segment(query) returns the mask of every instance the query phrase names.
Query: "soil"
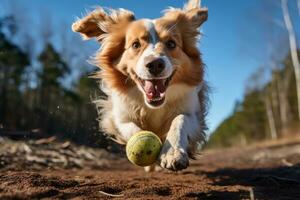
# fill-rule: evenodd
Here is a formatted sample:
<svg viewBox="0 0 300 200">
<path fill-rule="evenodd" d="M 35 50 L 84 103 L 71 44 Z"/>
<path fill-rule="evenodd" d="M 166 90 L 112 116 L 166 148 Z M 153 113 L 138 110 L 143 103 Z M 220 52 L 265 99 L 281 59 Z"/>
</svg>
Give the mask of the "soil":
<svg viewBox="0 0 300 200">
<path fill-rule="evenodd" d="M 172 172 L 164 170 L 148 173 L 141 168 L 132 165 L 124 158 L 108 157 L 105 166 L 99 167 L 49 167 L 32 168 L 27 164 L 21 164 L 16 161 L 0 166 L 0 199 L 220 199 L 224 200 L 237 199 L 300 199 L 300 140 L 286 141 L 257 145 L 245 148 L 241 147 L 224 150 L 204 151 L 198 159 L 192 162 L 189 168 L 180 172 Z"/>
</svg>

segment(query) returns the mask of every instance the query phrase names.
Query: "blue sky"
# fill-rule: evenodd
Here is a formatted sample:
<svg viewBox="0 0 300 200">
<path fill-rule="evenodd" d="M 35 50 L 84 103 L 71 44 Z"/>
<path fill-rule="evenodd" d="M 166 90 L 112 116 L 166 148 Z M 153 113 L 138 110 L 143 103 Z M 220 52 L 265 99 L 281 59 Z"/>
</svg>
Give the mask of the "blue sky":
<svg viewBox="0 0 300 200">
<path fill-rule="evenodd" d="M 209 18 L 202 28 L 204 35 L 199 43 L 199 47 L 203 55 L 203 59 L 206 64 L 207 78 L 212 87 L 210 115 L 208 117 L 209 126 L 211 131 L 216 128 L 219 123 L 231 113 L 236 100 L 242 99 L 247 78 L 265 61 L 247 52 L 249 46 L 264 54 L 263 46 L 259 44 L 258 39 L 251 42 L 244 41 L 247 34 L 254 33 L 256 27 L 251 25 L 249 18 L 253 11 L 257 10 L 261 5 L 262 0 L 229 0 L 225 1 L 215 0 L 202 0 L 202 5 L 208 7 L 209 11 Z M 125 0 L 53 0 L 49 1 L 33 0 L 18 0 L 23 3 L 34 16 L 38 17 L 41 13 L 46 12 L 52 16 L 57 21 L 63 21 L 71 27 L 71 23 L 74 21 L 75 17 L 84 14 L 86 9 L 92 9 L 93 6 L 100 6 L 114 8 L 125 8 L 134 11 L 137 18 L 156 18 L 161 15 L 161 11 L 169 6 L 176 7 L 182 7 L 184 0 L 155 0 L 147 1 Z M 248 28 L 252 29 L 245 33 Z"/>
</svg>

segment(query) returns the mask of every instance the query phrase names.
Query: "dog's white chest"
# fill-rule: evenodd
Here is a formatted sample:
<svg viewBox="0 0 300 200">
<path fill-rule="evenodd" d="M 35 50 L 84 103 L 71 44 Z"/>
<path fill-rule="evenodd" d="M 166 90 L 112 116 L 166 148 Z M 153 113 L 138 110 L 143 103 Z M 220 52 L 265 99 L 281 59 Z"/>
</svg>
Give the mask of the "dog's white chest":
<svg viewBox="0 0 300 200">
<path fill-rule="evenodd" d="M 172 121 L 178 114 L 185 113 L 193 113 L 199 111 L 198 89 L 196 88 L 192 89 L 181 85 L 176 85 L 170 87 L 167 93 L 167 101 L 165 105 L 161 107 L 156 109 L 152 109 L 146 106 L 141 92 L 136 89 L 132 89 L 127 95 L 123 95 L 116 93 L 112 93 L 111 98 L 113 105 L 112 113 L 114 118 L 115 123 L 128 123 L 132 122 L 139 126 L 141 129 L 146 130 L 152 131 L 159 135 L 163 137 L 168 131 Z"/>
</svg>

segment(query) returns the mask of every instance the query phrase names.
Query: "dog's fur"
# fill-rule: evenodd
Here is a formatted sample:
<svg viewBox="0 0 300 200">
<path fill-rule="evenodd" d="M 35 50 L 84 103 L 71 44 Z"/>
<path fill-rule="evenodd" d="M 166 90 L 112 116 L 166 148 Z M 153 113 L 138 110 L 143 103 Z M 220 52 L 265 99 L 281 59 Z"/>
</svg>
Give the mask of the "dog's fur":
<svg viewBox="0 0 300 200">
<path fill-rule="evenodd" d="M 188 156 L 193 157 L 197 151 L 199 143 L 205 141 L 206 122 L 205 124 L 207 93 L 207 86 L 203 78 L 204 72 L 204 65 L 201 59 L 201 55 L 197 48 L 197 41 L 199 34 L 198 28 L 207 20 L 208 12 L 206 8 L 201 8 L 199 0 L 191 0 L 181 9 L 171 8 L 165 11 L 162 17 L 154 20 L 144 19 L 136 20 L 133 13 L 124 9 L 105 11 L 99 8 L 74 23 L 72 27 L 73 31 L 80 33 L 84 39 L 96 38 L 101 44 L 101 48 L 97 53 L 94 59 L 95 65 L 102 69 L 94 76 L 102 80 L 102 90 L 107 94 L 108 98 L 95 101 L 101 113 L 100 125 L 104 132 L 123 145 L 135 133 L 142 130 L 148 130 L 157 134 L 165 142 L 158 161 L 161 167 L 176 171 L 186 168 L 189 163 Z M 163 71 L 157 75 L 152 75 L 146 65 L 159 58 L 164 64 Z M 156 92 L 160 96 L 153 97 Z"/>
</svg>

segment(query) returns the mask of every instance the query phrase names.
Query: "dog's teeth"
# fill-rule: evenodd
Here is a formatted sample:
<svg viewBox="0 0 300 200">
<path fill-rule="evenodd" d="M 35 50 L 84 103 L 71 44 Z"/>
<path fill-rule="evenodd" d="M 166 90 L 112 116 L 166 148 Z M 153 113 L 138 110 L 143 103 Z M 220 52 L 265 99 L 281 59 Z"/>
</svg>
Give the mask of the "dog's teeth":
<svg viewBox="0 0 300 200">
<path fill-rule="evenodd" d="M 165 86 L 167 84 L 167 80 L 169 79 L 165 79 L 163 83 Z"/>
<path fill-rule="evenodd" d="M 158 97 L 153 99 L 150 101 L 155 101 L 153 102 L 158 101 L 159 101 L 163 99 L 163 97 Z"/>
</svg>

